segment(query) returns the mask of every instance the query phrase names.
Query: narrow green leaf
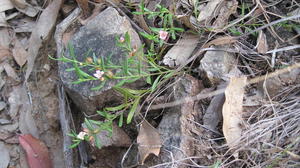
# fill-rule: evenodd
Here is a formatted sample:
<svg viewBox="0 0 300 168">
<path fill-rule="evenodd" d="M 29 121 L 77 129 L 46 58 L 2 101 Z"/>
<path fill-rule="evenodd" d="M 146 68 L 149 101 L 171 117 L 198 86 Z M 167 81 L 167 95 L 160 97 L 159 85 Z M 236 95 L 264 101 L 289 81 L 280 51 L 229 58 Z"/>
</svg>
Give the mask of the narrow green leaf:
<svg viewBox="0 0 300 168">
<path fill-rule="evenodd" d="M 126 106 L 127 108 L 127 104 L 123 104 L 113 107 L 109 107 L 105 108 L 105 110 L 115 112 L 113 111 L 118 111 L 124 109 Z"/>
<path fill-rule="evenodd" d="M 118 126 L 121 127 L 122 127 L 123 123 L 123 117 L 124 119 L 123 114 L 124 113 L 122 113 L 119 118 Z"/>
<path fill-rule="evenodd" d="M 159 82 L 162 75 L 159 75 L 155 80 L 152 85 L 151 89 L 151 93 L 152 91 L 153 93 L 156 88 Z"/>
<path fill-rule="evenodd" d="M 133 117 L 135 112 L 136 112 L 138 105 L 140 101 L 140 97 L 139 97 L 135 99 L 133 104 L 131 108 L 127 117 L 127 124 L 131 123 Z"/>
<path fill-rule="evenodd" d="M 151 76 L 147 76 L 146 81 L 148 84 L 152 84 Z"/>
<path fill-rule="evenodd" d="M 101 84 L 95 87 L 91 88 L 92 91 L 96 91 L 99 90 L 104 87 L 104 86 L 106 82 L 105 80 L 101 82 Z"/>
<path fill-rule="evenodd" d="M 75 68 L 69 68 L 64 71 L 69 72 L 76 70 L 75 69 Z"/>
<path fill-rule="evenodd" d="M 99 150 L 101 147 L 101 143 L 99 139 L 96 135 L 93 135 L 95 141 L 95 145 Z"/>
<path fill-rule="evenodd" d="M 78 146 L 80 142 L 81 141 L 75 143 L 68 147 L 71 149 L 72 149 Z"/>
<path fill-rule="evenodd" d="M 94 130 L 94 129 L 90 121 L 89 121 L 86 117 L 84 122 L 88 129 L 90 130 Z"/>
</svg>

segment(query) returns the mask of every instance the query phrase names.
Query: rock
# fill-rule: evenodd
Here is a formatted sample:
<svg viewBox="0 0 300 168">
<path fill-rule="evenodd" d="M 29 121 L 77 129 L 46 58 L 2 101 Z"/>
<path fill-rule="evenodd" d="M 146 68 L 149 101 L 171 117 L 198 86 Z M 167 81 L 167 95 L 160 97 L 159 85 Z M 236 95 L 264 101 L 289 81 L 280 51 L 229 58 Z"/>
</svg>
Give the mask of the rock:
<svg viewBox="0 0 300 168">
<path fill-rule="evenodd" d="M 0 156 L 1 154 L 0 161 L 0 168 L 7 168 L 10 161 L 10 157 L 8 148 L 7 148 L 3 142 L 0 142 Z"/>
<path fill-rule="evenodd" d="M 6 103 L 2 101 L 0 103 L 0 111 L 1 111 L 6 107 Z"/>
<path fill-rule="evenodd" d="M 154 164 L 170 162 L 192 156 L 195 154 L 195 149 L 192 131 L 196 130 L 195 125 L 189 121 L 194 119 L 199 113 L 199 108 L 197 102 L 189 102 L 175 107 L 169 108 L 164 115 L 158 127 L 159 132 L 163 143 L 159 157 L 159 162 Z M 172 88 L 171 93 L 173 93 L 173 101 L 180 99 L 187 96 L 194 96 L 198 94 L 203 87 L 199 80 L 187 75 L 181 77 L 178 83 L 175 84 Z M 186 165 L 176 163 L 171 163 L 170 165 L 166 165 L 162 167 L 168 167 L 172 164 L 172 167 L 180 168 L 187 167 Z M 172 153 L 172 158 L 170 157 L 170 153 Z"/>
<path fill-rule="evenodd" d="M 20 94 L 21 96 L 21 87 L 17 86 L 15 87 L 14 87 L 12 92 L 10 94 L 8 100 L 10 108 L 9 109 L 9 114 L 12 119 L 15 119 L 17 115 L 22 104 L 21 98 Z"/>
<path fill-rule="evenodd" d="M 219 123 L 222 119 L 222 108 L 225 100 L 225 96 L 224 94 L 220 94 L 215 96 L 214 96 L 211 101 L 203 117 L 203 122 L 204 126 L 212 131 L 217 132 L 217 127 Z M 221 84 L 216 88 L 219 89 L 223 89 L 226 87 L 225 84 Z"/>
<path fill-rule="evenodd" d="M 299 78 L 300 73 L 300 69 L 293 69 L 288 73 L 284 73 L 274 77 L 270 78 L 266 78 L 266 80 L 262 82 L 258 83 L 258 88 L 266 97 L 267 93 L 271 98 L 277 95 L 284 87 L 284 86 L 288 86 L 294 83 L 297 83 L 297 81 Z M 264 87 L 265 84 L 265 89 Z"/>
<path fill-rule="evenodd" d="M 113 133 L 111 137 L 109 134 L 110 133 L 106 131 L 102 131 L 100 132 L 96 135 L 100 141 L 100 142 L 103 148 L 104 147 L 114 146 L 117 147 L 129 147 L 131 144 L 131 140 L 127 134 L 119 127 L 114 123 L 113 124 Z M 99 127 L 97 125 L 93 124 L 91 125 L 95 128 Z M 87 128 L 83 122 L 82 126 L 83 128 Z"/>
<path fill-rule="evenodd" d="M 74 46 L 75 55 L 77 60 L 82 61 L 86 59 L 85 55 L 90 50 L 97 57 L 103 56 L 105 59 L 111 55 L 110 59 L 113 63 L 118 64 L 123 60 L 125 56 L 120 48 L 116 46 L 116 37 L 123 35 L 128 32 L 131 38 L 131 42 L 132 46 L 141 46 L 141 42 L 138 35 L 131 26 L 129 21 L 124 17 L 120 16 L 116 9 L 109 7 L 96 16 L 91 20 L 76 33 L 72 37 L 69 42 Z M 80 110 L 88 114 L 94 114 L 96 109 L 102 108 L 106 104 L 112 101 L 116 102 L 118 97 L 112 88 L 119 80 L 108 80 L 102 89 L 97 91 L 93 91 L 90 89 L 100 85 L 101 81 L 91 81 L 78 84 L 72 84 L 72 82 L 76 81 L 78 78 L 75 72 L 68 72 L 65 70 L 74 66 L 70 63 L 59 62 L 59 74 L 63 83 L 65 86 L 68 93 Z M 69 52 L 65 50 L 65 56 L 70 58 Z M 96 72 L 90 72 L 83 70 L 91 75 Z"/>
<path fill-rule="evenodd" d="M 217 85 L 226 74 L 230 72 L 230 70 L 234 67 L 235 63 L 235 58 L 233 54 L 223 51 L 207 51 L 202 59 L 201 59 L 199 68 L 200 70 L 201 71 L 205 73 L 205 78 L 208 78 L 210 84 Z M 217 47 L 216 47 L 214 48 L 219 48 Z"/>
</svg>

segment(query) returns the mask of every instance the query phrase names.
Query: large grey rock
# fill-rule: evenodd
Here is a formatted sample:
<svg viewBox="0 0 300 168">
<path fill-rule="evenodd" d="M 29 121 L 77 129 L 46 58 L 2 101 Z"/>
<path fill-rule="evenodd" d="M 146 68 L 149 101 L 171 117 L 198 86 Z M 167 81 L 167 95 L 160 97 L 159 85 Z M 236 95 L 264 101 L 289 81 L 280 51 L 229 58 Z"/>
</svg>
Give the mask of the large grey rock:
<svg viewBox="0 0 300 168">
<path fill-rule="evenodd" d="M 188 167 L 181 163 L 189 161 L 185 161 L 173 163 L 171 161 L 175 161 L 195 155 L 195 147 L 193 135 L 194 131 L 197 129 L 192 121 L 195 121 L 195 118 L 200 114 L 198 102 L 188 102 L 178 106 L 176 106 L 168 109 L 164 115 L 158 127 L 159 132 L 163 143 L 159 157 L 155 162 L 155 164 L 171 162 L 169 163 L 171 164 L 162 166 L 160 167 L 172 167 L 181 168 Z M 171 88 L 172 97 L 173 101 L 181 99 L 187 96 L 195 96 L 200 92 L 203 87 L 199 80 L 196 79 L 191 76 L 186 75 L 181 77 L 177 83 Z M 172 152 L 172 158 L 170 154 L 171 154 Z"/>
<path fill-rule="evenodd" d="M 75 55 L 77 60 L 82 61 L 86 59 L 85 55 L 89 49 L 94 54 L 99 58 L 102 57 L 106 58 L 110 56 L 113 63 L 117 64 L 122 62 L 125 56 L 122 50 L 116 46 L 116 37 L 123 35 L 128 32 L 131 38 L 132 46 L 141 46 L 141 42 L 137 33 L 135 32 L 130 23 L 125 17 L 120 16 L 116 9 L 109 7 L 106 9 L 91 20 L 76 33 L 74 35 L 69 42 L 74 46 Z M 64 85 L 65 85 L 70 96 L 80 109 L 88 114 L 92 114 L 95 113 L 96 109 L 102 108 L 104 105 L 108 105 L 112 102 L 117 102 L 120 97 L 116 95 L 112 88 L 115 84 L 119 82 L 118 80 L 109 80 L 101 90 L 93 91 L 90 89 L 99 85 L 100 85 L 101 81 L 91 81 L 78 84 L 72 84 L 72 82 L 77 80 L 78 78 L 75 72 L 67 72 L 65 69 L 72 68 L 73 64 L 67 63 L 59 62 L 59 74 Z M 68 50 L 64 51 L 65 56 L 71 58 Z M 88 69 L 82 69 L 91 75 L 95 73 L 87 70 Z"/>
<path fill-rule="evenodd" d="M 204 72 L 210 83 L 211 84 L 218 84 L 222 79 L 226 77 L 226 76 L 233 67 L 234 67 L 235 63 L 235 58 L 233 54 L 224 51 L 218 50 L 220 51 L 207 51 L 202 59 L 201 58 L 199 69 L 203 72 Z"/>
</svg>

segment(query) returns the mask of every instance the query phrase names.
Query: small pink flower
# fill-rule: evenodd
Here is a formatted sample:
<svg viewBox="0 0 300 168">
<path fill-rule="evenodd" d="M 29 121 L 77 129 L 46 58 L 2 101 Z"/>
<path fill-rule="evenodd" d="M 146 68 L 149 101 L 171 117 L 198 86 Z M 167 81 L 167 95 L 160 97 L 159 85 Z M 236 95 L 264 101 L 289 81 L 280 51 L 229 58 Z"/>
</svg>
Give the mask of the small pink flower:
<svg viewBox="0 0 300 168">
<path fill-rule="evenodd" d="M 97 69 L 95 74 L 93 74 L 96 78 L 101 79 L 104 74 L 104 72 L 99 70 L 98 71 Z"/>
<path fill-rule="evenodd" d="M 159 33 L 159 38 L 162 40 L 166 40 L 168 36 L 168 32 L 166 31 L 160 30 Z"/>
<path fill-rule="evenodd" d="M 125 39 L 122 35 L 119 40 L 120 44 L 121 43 L 125 42 Z"/>
</svg>

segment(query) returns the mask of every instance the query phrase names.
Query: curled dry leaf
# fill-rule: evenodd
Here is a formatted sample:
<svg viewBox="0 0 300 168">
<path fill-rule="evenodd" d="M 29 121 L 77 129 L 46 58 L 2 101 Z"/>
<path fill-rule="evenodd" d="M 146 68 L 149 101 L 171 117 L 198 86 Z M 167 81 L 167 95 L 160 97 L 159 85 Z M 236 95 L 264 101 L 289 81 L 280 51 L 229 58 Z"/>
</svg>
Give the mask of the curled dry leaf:
<svg viewBox="0 0 300 168">
<path fill-rule="evenodd" d="M 230 79 L 230 82 L 225 91 L 225 102 L 224 102 L 222 114 L 223 114 L 223 133 L 227 143 L 230 148 L 233 149 L 239 142 L 239 140 L 241 136 L 242 130 L 241 125 L 242 127 L 242 117 L 243 105 L 244 87 L 246 84 L 247 78 L 245 77 L 240 77 L 238 78 L 234 77 Z M 237 153 L 233 156 L 238 157 Z"/>
<path fill-rule="evenodd" d="M 268 50 L 268 46 L 266 38 L 266 36 L 262 30 L 261 32 L 260 30 L 259 35 L 257 39 L 257 47 L 256 45 L 258 53 L 260 53 L 265 54 Z"/>
<path fill-rule="evenodd" d="M 52 164 L 50 159 L 49 152 L 47 147 L 43 142 L 38 139 L 34 137 L 30 134 L 22 134 L 24 135 L 20 135 L 18 139 L 19 139 L 20 144 L 25 151 L 26 152 L 27 160 L 28 163 L 30 168 L 52 168 Z"/>
<path fill-rule="evenodd" d="M 152 153 L 157 156 L 159 155 L 161 146 L 161 141 L 160 136 L 157 130 L 151 125 L 146 121 L 144 120 L 141 124 L 139 134 L 137 138 L 137 143 L 139 144 L 138 149 L 139 151 L 140 163 L 143 164 L 146 158 Z"/>
</svg>

